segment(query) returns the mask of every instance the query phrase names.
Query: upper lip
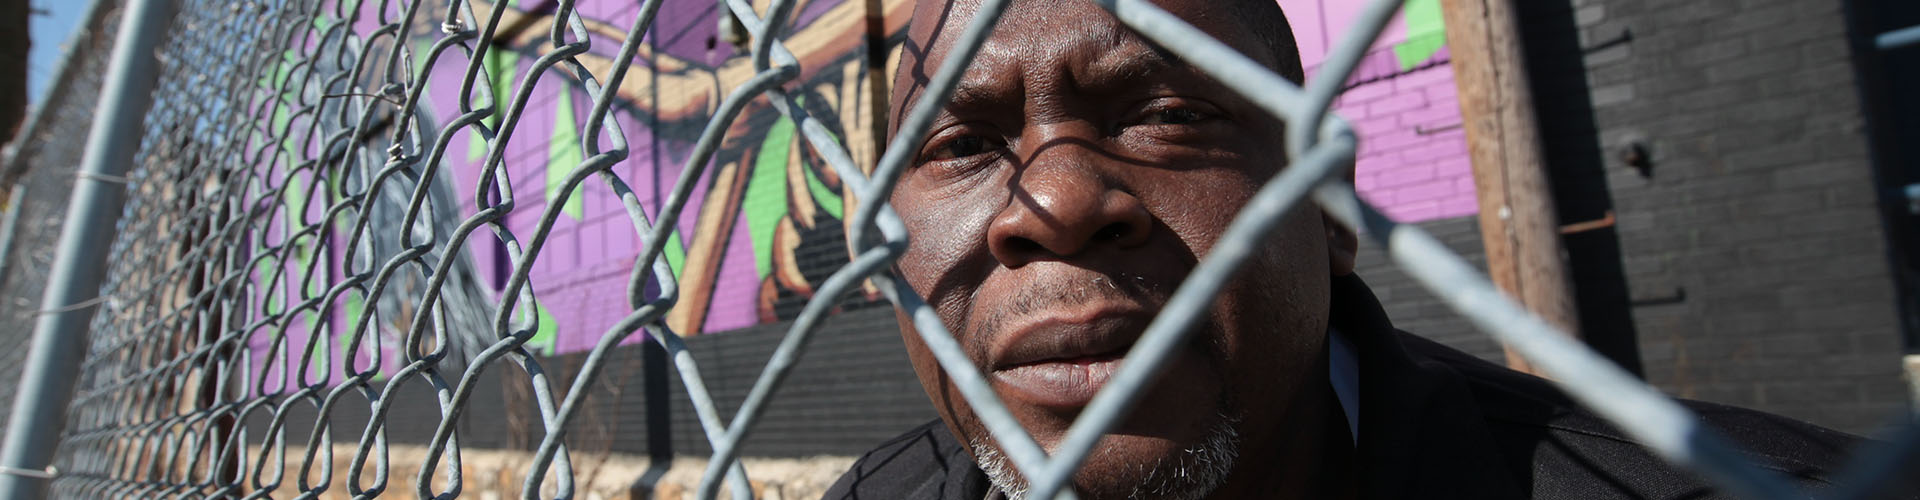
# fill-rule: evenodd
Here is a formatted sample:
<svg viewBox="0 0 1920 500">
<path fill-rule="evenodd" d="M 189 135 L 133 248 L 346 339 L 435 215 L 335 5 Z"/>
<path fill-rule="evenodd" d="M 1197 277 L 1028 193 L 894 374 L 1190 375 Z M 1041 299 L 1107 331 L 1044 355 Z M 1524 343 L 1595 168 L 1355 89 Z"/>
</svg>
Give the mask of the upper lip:
<svg viewBox="0 0 1920 500">
<path fill-rule="evenodd" d="M 989 351 L 991 369 L 997 371 L 1032 364 L 1092 357 L 1119 357 L 1136 342 L 1151 319 L 1150 311 L 1140 304 L 1109 299 L 1097 299 L 1087 303 L 1067 304 L 1054 308 L 1047 308 L 1048 312 L 1016 320 L 1004 336 L 994 342 Z"/>
</svg>

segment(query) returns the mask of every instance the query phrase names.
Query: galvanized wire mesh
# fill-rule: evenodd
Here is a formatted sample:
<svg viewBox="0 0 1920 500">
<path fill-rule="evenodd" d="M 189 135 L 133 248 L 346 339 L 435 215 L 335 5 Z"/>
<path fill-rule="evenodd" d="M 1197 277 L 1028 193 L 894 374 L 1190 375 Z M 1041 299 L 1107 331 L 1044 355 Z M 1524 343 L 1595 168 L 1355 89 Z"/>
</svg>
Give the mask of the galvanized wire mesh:
<svg viewBox="0 0 1920 500">
<path fill-rule="evenodd" d="M 576 496 L 568 433 L 615 345 L 640 333 L 667 349 L 715 453 L 698 494 L 711 499 L 725 482 L 737 498 L 751 495 L 736 454 L 833 304 L 867 280 L 914 321 L 922 338 L 1041 499 L 1060 493 L 1099 437 L 1113 426 L 1234 270 L 1287 211 L 1308 200 L 1384 245 L 1396 263 L 1477 324 L 1562 381 L 1564 389 L 1671 461 L 1695 468 L 1728 490 L 1756 499 L 1796 496 L 1784 482 L 1746 463 L 1675 404 L 1505 299 L 1480 274 L 1416 228 L 1394 224 L 1360 199 L 1339 174 L 1352 167 L 1356 141 L 1350 126 L 1327 110 L 1362 55 L 1399 5 L 1393 0 L 1374 1 L 1303 89 L 1143 0 L 1099 0 L 1127 24 L 1289 123 L 1291 165 L 1257 194 L 1128 355 L 1120 371 L 1049 454 L 1011 416 L 928 304 L 888 270 L 910 238 L 898 216 L 885 203 L 864 203 L 847 225 L 854 258 L 819 287 L 734 415 L 720 415 L 685 344 L 662 321 L 680 295 L 663 254 L 669 235 L 733 121 L 751 99 L 768 99 L 861 200 L 886 200 L 915 147 L 895 143 L 871 170 L 856 164 L 835 136 L 780 86 L 800 73 L 797 60 L 779 43 L 795 2 L 774 0 L 758 11 L 745 0 L 722 2 L 747 30 L 755 74 L 718 104 L 668 198 L 657 206 L 643 203 L 612 168 L 628 158 L 630 137 L 607 115 L 628 67 L 617 63 L 596 73 L 576 58 L 595 43 L 571 1 L 559 1 L 549 41 L 530 72 L 504 82 L 483 62 L 505 11 L 464 2 L 309 0 L 223 2 L 185 0 L 161 54 L 162 74 L 136 166 L 124 181 L 131 196 L 111 261 L 52 486 L 58 497 L 266 497 L 287 490 L 311 498 L 342 486 L 354 497 L 458 497 L 463 489 L 458 423 L 467 412 L 478 378 L 501 373 L 532 389 L 542 432 L 520 494 L 527 498 Z M 525 346 L 541 328 L 533 313 L 539 299 L 529 277 L 567 197 L 602 188 L 620 200 L 644 248 L 633 265 L 625 295 L 630 313 L 602 335 L 570 384 L 557 384 Z M 592 112 L 579 128 L 583 158 L 528 233 L 510 231 L 505 218 L 521 209 L 504 166 L 509 140 L 545 140 L 548 130 L 523 130 L 522 114 L 537 82 L 548 72 L 564 73 L 592 95 Z M 899 129 L 901 141 L 918 141 L 1006 6 L 1007 0 L 986 0 Z M 417 477 L 391 475 L 387 413 L 397 400 L 436 398 L 439 419 Z M 465 61 L 458 116 L 441 125 L 420 118 L 426 78 L 441 59 Z M 468 247 L 496 244 L 505 249 L 512 270 L 496 298 L 469 293 L 475 272 L 464 256 Z M 454 186 L 443 161 L 453 136 L 476 133 L 486 139 L 486 163 L 475 183 Z M 632 61 L 662 0 L 644 0 L 614 61 Z M 350 404 L 373 415 L 363 429 L 336 435 L 328 419 Z M 422 24 L 438 29 L 427 51 L 400 40 Z M 345 338 L 343 372 L 335 377 L 331 350 L 317 343 Z M 334 469 L 334 443 L 356 444 L 349 468 Z M 312 427 L 291 428 L 288 415 L 309 408 L 320 416 Z M 449 199 L 460 190 L 476 193 L 471 212 Z M 380 381 L 383 365 L 401 367 Z"/>
</svg>

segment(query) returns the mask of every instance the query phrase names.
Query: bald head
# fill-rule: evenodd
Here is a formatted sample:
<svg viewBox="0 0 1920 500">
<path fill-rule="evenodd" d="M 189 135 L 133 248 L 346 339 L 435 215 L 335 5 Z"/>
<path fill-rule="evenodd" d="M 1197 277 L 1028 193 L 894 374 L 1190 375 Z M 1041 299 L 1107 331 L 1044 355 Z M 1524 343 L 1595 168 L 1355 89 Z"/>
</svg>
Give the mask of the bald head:
<svg viewBox="0 0 1920 500">
<path fill-rule="evenodd" d="M 889 139 L 893 136 L 913 99 L 917 99 L 955 40 L 975 16 L 980 0 L 933 1 L 916 1 L 903 52 L 895 72 L 894 91 L 890 96 Z M 1200 0 L 1213 7 L 1208 9 L 1215 17 L 1234 21 L 1218 25 L 1230 30 L 1207 30 L 1206 19 L 1187 19 L 1193 23 L 1289 80 L 1297 83 L 1304 82 L 1304 73 L 1296 42 L 1287 18 L 1275 0 Z M 1056 0 L 1011 0 L 1006 15 L 1043 15 Z M 1189 0 L 1156 0 L 1162 7 L 1171 7 Z M 1233 41 L 1249 42 L 1237 45 Z"/>
</svg>

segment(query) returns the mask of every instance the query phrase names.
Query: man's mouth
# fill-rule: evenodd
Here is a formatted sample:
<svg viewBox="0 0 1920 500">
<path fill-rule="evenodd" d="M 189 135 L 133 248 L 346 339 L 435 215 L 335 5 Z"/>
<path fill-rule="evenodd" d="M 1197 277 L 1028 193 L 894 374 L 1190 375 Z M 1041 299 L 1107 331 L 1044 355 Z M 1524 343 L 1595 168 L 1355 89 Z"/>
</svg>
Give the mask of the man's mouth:
<svg viewBox="0 0 1920 500">
<path fill-rule="evenodd" d="M 1045 407 L 1070 408 L 1084 407 L 1112 378 L 1123 358 L 1124 350 L 1107 353 L 1067 358 L 1056 358 L 1013 366 L 994 372 L 994 379 L 1009 391 L 1002 391 L 1005 395 L 1032 404 Z"/>
<path fill-rule="evenodd" d="M 1004 397 L 1035 406 L 1067 409 L 1085 406 L 1112 378 L 1123 358 L 1142 332 L 1150 318 L 1141 307 L 1102 307 L 1090 304 L 1076 312 L 1030 322 L 1013 329 L 995 352 L 990 376 Z"/>
</svg>

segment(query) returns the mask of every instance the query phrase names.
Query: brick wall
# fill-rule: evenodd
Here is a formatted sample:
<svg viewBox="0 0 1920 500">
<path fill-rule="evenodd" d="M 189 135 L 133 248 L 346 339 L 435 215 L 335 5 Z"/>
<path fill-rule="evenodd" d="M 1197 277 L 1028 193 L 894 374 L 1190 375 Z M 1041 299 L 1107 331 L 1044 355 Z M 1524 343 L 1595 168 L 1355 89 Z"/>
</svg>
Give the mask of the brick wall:
<svg viewBox="0 0 1920 500">
<path fill-rule="evenodd" d="M 1335 106 L 1336 113 L 1349 120 L 1363 139 L 1356 160 L 1355 186 L 1365 198 L 1399 221 L 1421 221 L 1457 217 L 1477 212 L 1471 170 L 1451 66 L 1444 57 L 1431 65 L 1352 86 Z"/>
<path fill-rule="evenodd" d="M 1855 432 L 1868 432 L 1889 421 L 1905 399 L 1897 364 L 1901 348 L 1896 306 L 1840 1 L 1821 0 L 1713 0 L 1682 2 L 1639 0 L 1575 0 L 1564 2 L 1518 2 L 1551 171 L 1564 222 L 1596 219 L 1611 209 L 1619 219 L 1616 227 L 1566 237 L 1588 335 L 1631 356 L 1649 381 L 1674 395 L 1753 407 Z M 1651 155 L 1647 176 L 1624 164 L 1621 153 L 1637 144 Z"/>
<path fill-rule="evenodd" d="M 1505 363 L 1501 346 L 1490 337 L 1472 326 L 1426 288 L 1415 282 L 1389 260 L 1383 249 L 1363 237 L 1356 265 L 1356 272 L 1375 294 L 1396 328 L 1425 337 L 1496 363 Z M 1476 215 L 1416 223 L 1421 229 L 1428 232 L 1454 252 L 1466 258 L 1476 268 L 1485 268 L 1484 253 Z"/>
<path fill-rule="evenodd" d="M 1872 431 L 1905 401 L 1898 372 L 1899 328 L 1838 2 L 1808 0 L 1661 2 L 1647 0 L 1519 2 L 1551 176 L 1563 223 L 1582 222 L 1616 214 L 1617 226 L 1564 236 L 1586 340 L 1602 352 L 1674 395 L 1758 408 L 1854 432 Z M 855 297 L 829 321 L 756 432 L 747 454 L 763 457 L 855 452 L 934 416 L 906 362 L 889 308 Z M 1364 136 L 1356 182 L 1366 195 L 1401 220 L 1418 223 L 1478 266 L 1483 258 L 1463 147 L 1450 69 L 1443 55 L 1428 65 L 1360 81 L 1338 106 Z M 1491 360 L 1501 360 L 1499 347 L 1386 262 L 1378 247 L 1363 246 L 1359 271 L 1380 297 L 1398 326 Z M 789 322 L 772 321 L 720 334 L 686 338 L 724 415 L 731 415 Z M 645 415 L 635 346 L 620 347 L 580 426 L 611 451 L 644 452 Z M 675 450 L 693 455 L 707 451 L 678 378 L 670 382 Z M 469 413 L 471 446 L 527 446 L 520 438 L 482 429 L 502 429 L 507 415 Z M 846 258 L 833 247 L 804 244 L 789 251 L 801 269 L 830 269 Z M 552 308 L 593 307 L 620 294 L 552 291 Z M 1651 154 L 1649 176 L 1624 165 L 1619 152 L 1636 143 Z M 569 380 L 579 353 L 551 359 L 557 380 Z M 800 301 L 782 293 L 764 296 L 782 318 Z M 433 409 L 423 406 L 396 424 L 429 426 Z M 625 278 L 587 265 L 572 270 L 605 279 Z M 837 232 L 836 220 L 819 216 L 817 231 Z M 504 400 L 474 407 L 528 407 Z M 618 289 L 582 280 L 581 290 Z M 520 376 L 517 368 L 501 367 L 501 376 Z M 490 385 L 475 393 L 501 394 Z"/>
</svg>

